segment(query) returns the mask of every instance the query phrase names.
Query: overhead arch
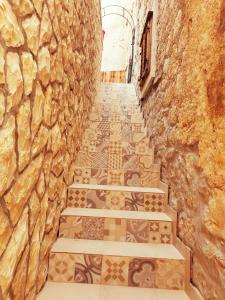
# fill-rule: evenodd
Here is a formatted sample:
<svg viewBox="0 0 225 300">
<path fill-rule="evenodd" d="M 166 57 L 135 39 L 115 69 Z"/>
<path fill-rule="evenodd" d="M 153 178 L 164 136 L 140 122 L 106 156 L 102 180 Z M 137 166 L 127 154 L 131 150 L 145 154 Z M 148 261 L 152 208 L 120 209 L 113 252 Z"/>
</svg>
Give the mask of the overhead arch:
<svg viewBox="0 0 225 300">
<path fill-rule="evenodd" d="M 121 17 L 125 19 L 128 23 L 130 26 L 132 33 L 132 43 L 131 41 L 132 51 L 131 56 L 129 60 L 128 79 L 127 78 L 128 83 L 130 83 L 132 78 L 133 68 L 134 54 L 135 36 L 135 27 L 134 20 L 131 14 L 125 7 L 118 5 L 109 5 L 102 8 L 102 18 L 112 15 L 116 15 Z M 112 10 L 115 8 L 118 8 L 118 12 Z"/>
</svg>

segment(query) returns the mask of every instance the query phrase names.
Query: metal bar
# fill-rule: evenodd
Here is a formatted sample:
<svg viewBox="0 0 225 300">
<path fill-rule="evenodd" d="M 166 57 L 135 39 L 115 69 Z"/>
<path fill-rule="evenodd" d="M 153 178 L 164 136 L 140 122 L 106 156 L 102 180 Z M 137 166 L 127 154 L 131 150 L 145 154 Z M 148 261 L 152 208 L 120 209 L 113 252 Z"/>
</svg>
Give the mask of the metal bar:
<svg viewBox="0 0 225 300">
<path fill-rule="evenodd" d="M 133 27 L 135 27 L 135 25 L 133 17 L 129 11 L 124 7 L 119 5 L 109 5 L 102 8 L 103 9 L 111 7 L 117 7 L 121 8 L 125 11 L 127 12 L 130 17 L 131 18 Z"/>
</svg>

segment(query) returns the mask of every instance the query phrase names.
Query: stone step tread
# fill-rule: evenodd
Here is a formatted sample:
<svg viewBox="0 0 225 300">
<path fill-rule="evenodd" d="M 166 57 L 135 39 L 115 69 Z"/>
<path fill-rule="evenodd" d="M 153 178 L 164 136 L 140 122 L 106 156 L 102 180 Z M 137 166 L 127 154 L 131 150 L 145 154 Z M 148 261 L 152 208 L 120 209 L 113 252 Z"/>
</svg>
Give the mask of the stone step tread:
<svg viewBox="0 0 225 300">
<path fill-rule="evenodd" d="M 85 300 L 89 299 L 96 300 L 129 300 L 135 300 L 139 299 L 144 300 L 191 300 L 183 290 L 176 290 L 145 288 L 109 286 L 90 284 L 67 283 L 51 282 L 47 282 L 44 288 L 37 297 L 37 300 L 63 300 L 61 299 L 70 300 Z"/>
<path fill-rule="evenodd" d="M 62 238 L 58 238 L 52 248 L 52 252 L 61 253 L 69 253 L 90 254 L 95 255 L 114 256 L 129 257 L 148 258 L 163 259 L 180 260 L 184 260 L 184 257 L 180 253 L 173 245 L 169 244 L 138 244 L 126 242 L 111 241 L 91 240 L 81 240 Z"/>
<path fill-rule="evenodd" d="M 74 183 L 68 188 L 73 189 L 79 189 L 98 190 L 117 191 L 131 192 L 144 193 L 150 193 L 165 194 L 164 191 L 158 188 L 145 187 L 141 187 L 123 186 L 103 185 L 87 184 L 82 184 Z"/>
<path fill-rule="evenodd" d="M 81 208 L 67 208 L 62 212 L 61 216 L 71 216 L 78 217 L 76 216 L 92 217 L 109 218 L 122 219 L 143 220 L 159 221 L 168 222 L 172 222 L 172 220 L 167 214 L 159 212 L 149 212 L 135 211 L 115 210 L 103 209 Z"/>
</svg>

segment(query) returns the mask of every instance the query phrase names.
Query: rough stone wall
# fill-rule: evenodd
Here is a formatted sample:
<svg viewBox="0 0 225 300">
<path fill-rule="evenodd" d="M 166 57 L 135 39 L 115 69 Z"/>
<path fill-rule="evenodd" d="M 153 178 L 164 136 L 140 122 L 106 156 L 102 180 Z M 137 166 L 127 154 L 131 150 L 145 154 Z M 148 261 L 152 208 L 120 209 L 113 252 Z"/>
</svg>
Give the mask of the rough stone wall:
<svg viewBox="0 0 225 300">
<path fill-rule="evenodd" d="M 56 238 L 60 213 L 65 205 L 67 186 L 72 183 L 74 163 L 79 146 L 80 139 L 87 121 L 88 115 L 96 94 L 100 67 L 102 40 L 99 0 L 0 0 L 0 185 L 0 299 L 12 300 L 33 299 L 44 283 L 47 274 L 49 249 Z"/>
<path fill-rule="evenodd" d="M 192 281 L 198 288 L 207 300 L 223 300 L 225 296 L 225 176 L 225 49 L 225 2 L 221 0 L 192 0 L 186 1 L 158 0 L 157 45 L 157 53 L 156 57 L 157 69 L 155 80 L 142 106 L 151 142 L 155 146 L 157 158 L 162 164 L 162 180 L 170 185 L 170 203 L 178 212 L 179 217 L 178 232 L 179 236 L 192 250 L 193 255 L 192 268 Z M 151 7 L 151 1 L 140 1 L 136 0 L 134 10 L 136 14 L 138 35 L 140 39 L 147 6 Z M 136 70 L 136 79 L 139 74 L 139 63 L 137 59 Z M 139 51 L 136 56 L 139 60 Z"/>
</svg>

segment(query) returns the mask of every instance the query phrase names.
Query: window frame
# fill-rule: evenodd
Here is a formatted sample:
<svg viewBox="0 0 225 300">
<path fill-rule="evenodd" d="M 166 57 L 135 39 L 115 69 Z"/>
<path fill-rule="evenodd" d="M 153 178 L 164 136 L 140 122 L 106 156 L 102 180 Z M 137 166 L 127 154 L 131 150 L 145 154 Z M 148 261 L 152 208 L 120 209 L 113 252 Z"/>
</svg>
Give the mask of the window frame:
<svg viewBox="0 0 225 300">
<path fill-rule="evenodd" d="M 140 77 L 139 81 L 141 90 L 145 85 L 147 80 L 151 72 L 152 64 L 152 55 L 153 35 L 153 11 L 149 11 L 146 20 L 140 44 L 141 50 L 141 60 Z"/>
</svg>

